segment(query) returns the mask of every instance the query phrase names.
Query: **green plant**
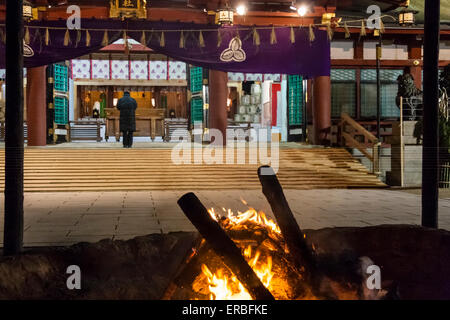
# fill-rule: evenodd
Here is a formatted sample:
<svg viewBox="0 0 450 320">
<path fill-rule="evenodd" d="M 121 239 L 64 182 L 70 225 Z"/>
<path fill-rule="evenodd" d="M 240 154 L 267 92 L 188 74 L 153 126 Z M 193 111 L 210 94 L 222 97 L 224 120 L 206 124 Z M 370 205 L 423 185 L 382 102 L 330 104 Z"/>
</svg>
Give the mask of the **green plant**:
<svg viewBox="0 0 450 320">
<path fill-rule="evenodd" d="M 449 93 L 450 91 L 450 64 L 446 66 L 445 66 L 439 77 L 439 86 L 442 90 L 443 89 L 445 88 L 447 93 Z"/>
<path fill-rule="evenodd" d="M 449 161 L 450 138 L 450 119 L 446 119 L 441 113 L 439 121 L 439 136 L 440 142 L 439 142 L 441 153 L 441 157 L 444 157 L 445 161 Z"/>
<path fill-rule="evenodd" d="M 450 119 L 447 119 L 444 114 L 440 111 L 439 120 L 439 139 L 440 157 L 441 163 L 445 162 L 450 161 L 450 155 L 449 151 L 450 147 Z M 439 77 L 439 86 L 441 90 L 445 89 L 447 93 L 450 92 L 450 64 L 444 68 Z M 417 139 L 418 143 L 422 140 L 423 124 L 421 119 L 416 123 L 413 135 Z"/>
<path fill-rule="evenodd" d="M 450 146 L 450 119 L 446 119 L 443 114 L 440 114 L 439 121 L 439 140 L 440 156 L 441 162 L 445 162 L 450 161 L 450 152 L 449 154 Z M 416 123 L 413 135 L 417 140 L 419 144 L 422 139 L 423 127 L 422 119 L 420 120 Z"/>
</svg>

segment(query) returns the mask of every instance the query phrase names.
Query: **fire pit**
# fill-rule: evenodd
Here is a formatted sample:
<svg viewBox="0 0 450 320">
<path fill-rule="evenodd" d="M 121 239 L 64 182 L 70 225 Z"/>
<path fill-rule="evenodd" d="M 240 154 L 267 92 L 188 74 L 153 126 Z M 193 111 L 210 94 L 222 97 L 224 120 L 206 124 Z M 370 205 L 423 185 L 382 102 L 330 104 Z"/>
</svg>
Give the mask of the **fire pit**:
<svg viewBox="0 0 450 320">
<path fill-rule="evenodd" d="M 178 279 L 187 279 L 193 283 L 179 283 L 176 287 L 186 289 L 169 291 L 168 297 L 183 299 L 191 298 L 199 299 L 291 299 L 376 299 L 395 296 L 395 291 L 377 290 L 369 291 L 365 283 L 367 276 L 366 269 L 373 262 L 367 257 L 359 257 L 350 253 L 336 258 L 318 261 L 314 245 L 310 246 L 305 240 L 306 236 L 299 227 L 289 207 L 278 179 L 270 167 L 260 167 L 258 173 L 264 193 L 280 226 L 263 213 L 250 208 L 247 212 L 236 215 L 229 210 L 226 216 L 220 216 L 213 210 L 207 211 L 198 198 L 192 193 L 185 194 L 178 202 L 183 211 L 205 239 L 198 248 L 197 256 L 202 257 L 188 262 L 183 275 Z M 193 280 L 191 276 L 186 276 L 186 272 L 191 275 L 199 274 Z"/>
<path fill-rule="evenodd" d="M 390 225 L 361 228 L 330 228 L 319 230 L 301 230 L 294 218 L 275 175 L 260 175 L 264 194 L 267 198 L 277 221 L 272 220 L 263 213 L 250 208 L 247 212 L 235 214 L 230 210 L 220 214 L 212 209 L 208 211 L 191 192 L 178 200 L 181 207 L 200 233 L 155 234 L 124 241 L 104 240 L 94 244 L 82 243 L 69 247 L 32 249 L 17 257 L 0 257 L 0 299 L 240 299 L 450 299 L 450 280 L 447 273 L 450 268 L 450 232 L 405 225 Z M 365 285 L 367 276 L 366 269 L 371 263 L 381 267 L 382 290 L 368 290 Z M 82 272 L 82 290 L 67 290 L 67 268 L 70 264 L 79 266 Z"/>
</svg>

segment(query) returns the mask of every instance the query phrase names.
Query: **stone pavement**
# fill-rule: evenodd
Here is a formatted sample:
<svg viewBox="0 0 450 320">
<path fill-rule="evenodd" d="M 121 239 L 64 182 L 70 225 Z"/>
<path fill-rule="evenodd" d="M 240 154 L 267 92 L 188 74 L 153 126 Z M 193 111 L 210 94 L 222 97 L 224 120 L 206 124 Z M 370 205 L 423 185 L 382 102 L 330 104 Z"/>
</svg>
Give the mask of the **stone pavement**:
<svg viewBox="0 0 450 320">
<path fill-rule="evenodd" d="M 52 193 L 25 193 L 25 227 L 24 238 L 25 246 L 68 245 L 83 241 L 94 242 L 105 238 L 116 239 L 129 239 L 136 236 L 154 233 L 165 233 L 175 231 L 193 231 L 193 227 L 176 204 L 177 199 L 185 192 L 182 191 L 149 191 L 145 192 L 100 192 Z M 340 189 L 321 189 L 319 190 L 285 190 L 286 197 L 301 227 L 305 229 L 317 229 L 326 227 L 365 226 L 384 224 L 420 224 L 421 200 L 418 195 L 399 191 L 386 190 Z M 207 208 L 214 207 L 220 212 L 224 208 L 244 211 L 246 207 L 240 199 L 246 200 L 249 205 L 270 215 L 272 210 L 260 190 L 234 190 L 232 191 L 201 191 L 195 192 Z M 450 198 L 440 199 L 439 227 L 450 231 Z M 0 218 L 0 241 L 3 241 L 3 212 Z M 3 194 L 0 199 L 3 203 Z"/>
</svg>

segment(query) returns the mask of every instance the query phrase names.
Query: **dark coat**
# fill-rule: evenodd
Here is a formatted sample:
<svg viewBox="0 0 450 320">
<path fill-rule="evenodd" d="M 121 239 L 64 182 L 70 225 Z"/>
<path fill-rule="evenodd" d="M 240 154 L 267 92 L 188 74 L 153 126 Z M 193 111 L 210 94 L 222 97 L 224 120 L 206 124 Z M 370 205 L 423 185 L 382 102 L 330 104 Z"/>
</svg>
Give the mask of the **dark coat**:
<svg viewBox="0 0 450 320">
<path fill-rule="evenodd" d="M 131 98 L 129 94 L 125 93 L 123 97 L 118 101 L 117 108 L 120 112 L 120 131 L 124 132 L 125 131 L 136 131 L 135 111 L 137 107 L 136 99 Z"/>
</svg>

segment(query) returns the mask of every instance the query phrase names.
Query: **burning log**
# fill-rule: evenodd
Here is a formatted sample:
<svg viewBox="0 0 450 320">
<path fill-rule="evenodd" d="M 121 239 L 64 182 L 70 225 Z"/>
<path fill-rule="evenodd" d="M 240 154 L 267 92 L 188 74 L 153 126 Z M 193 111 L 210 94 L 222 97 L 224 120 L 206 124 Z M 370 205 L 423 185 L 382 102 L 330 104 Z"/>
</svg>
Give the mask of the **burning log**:
<svg viewBox="0 0 450 320">
<path fill-rule="evenodd" d="M 312 280 L 312 275 L 316 275 L 317 269 L 315 257 L 311 249 L 308 245 L 300 228 L 292 212 L 286 199 L 281 185 L 276 175 L 270 166 L 263 166 L 258 169 L 258 176 L 262 186 L 262 190 L 271 207 L 291 255 L 297 268 L 301 269 L 305 268 L 305 273 L 308 279 Z"/>
<path fill-rule="evenodd" d="M 178 204 L 188 218 L 193 224 L 228 268 L 232 271 L 247 290 L 251 297 L 256 300 L 274 300 L 273 296 L 267 288 L 262 283 L 253 270 L 248 264 L 242 255 L 240 250 L 215 220 L 210 215 L 207 210 L 196 196 L 192 193 L 187 193 L 178 200 Z"/>
</svg>

